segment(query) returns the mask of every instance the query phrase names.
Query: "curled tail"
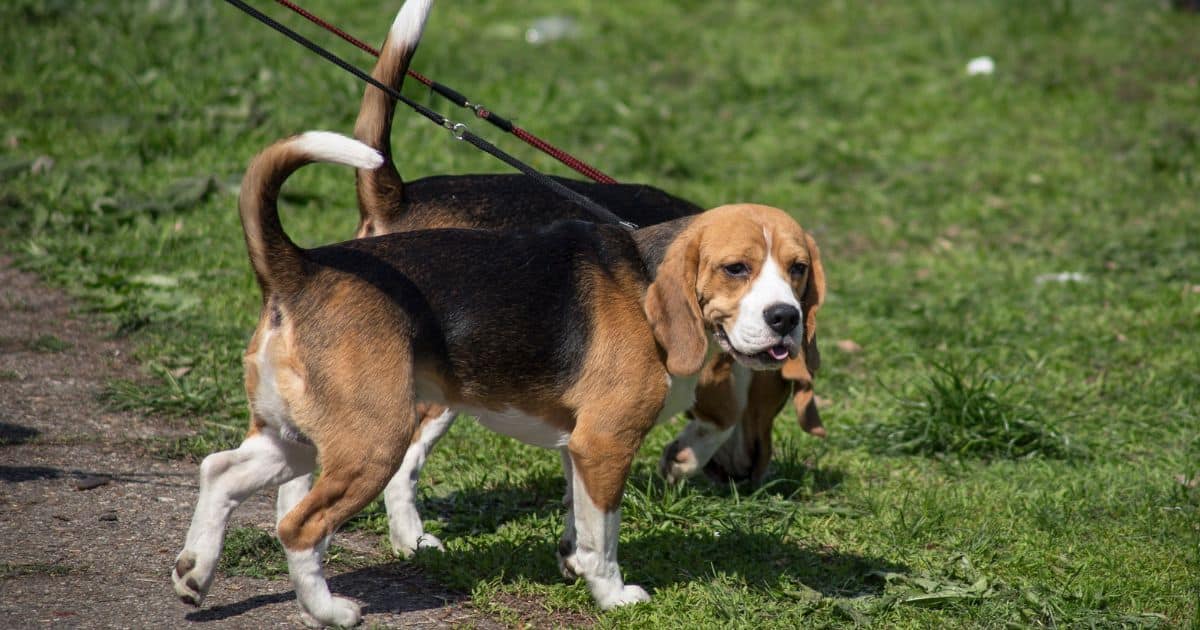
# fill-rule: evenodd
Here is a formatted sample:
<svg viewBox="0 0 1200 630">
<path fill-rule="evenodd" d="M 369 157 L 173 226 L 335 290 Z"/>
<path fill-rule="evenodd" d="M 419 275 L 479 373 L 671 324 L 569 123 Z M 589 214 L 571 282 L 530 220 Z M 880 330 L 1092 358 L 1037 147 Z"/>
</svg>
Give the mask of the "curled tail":
<svg viewBox="0 0 1200 630">
<path fill-rule="evenodd" d="M 396 101 L 382 90 L 368 85 L 365 90 L 355 128 L 355 138 L 378 150 L 384 157 L 384 166 L 374 170 L 359 170 L 357 174 L 360 221 L 356 236 L 369 236 L 380 232 L 379 225 L 389 223 L 390 218 L 403 212 L 403 182 L 392 160 L 390 136 Z M 432 8 L 433 0 L 407 0 L 397 15 L 372 73 L 372 77 L 397 91 L 401 88 L 412 57 L 421 38 L 426 20 Z"/>
<path fill-rule="evenodd" d="M 304 253 L 285 233 L 279 219 L 277 200 L 284 181 L 301 166 L 316 162 L 327 162 L 363 169 L 378 168 L 383 160 L 378 152 L 358 141 L 331 132 L 311 131 L 277 142 L 261 152 L 252 160 L 243 179 L 239 200 L 239 208 L 250 260 L 265 297 L 280 292 L 288 292 L 298 287 L 302 278 Z"/>
</svg>

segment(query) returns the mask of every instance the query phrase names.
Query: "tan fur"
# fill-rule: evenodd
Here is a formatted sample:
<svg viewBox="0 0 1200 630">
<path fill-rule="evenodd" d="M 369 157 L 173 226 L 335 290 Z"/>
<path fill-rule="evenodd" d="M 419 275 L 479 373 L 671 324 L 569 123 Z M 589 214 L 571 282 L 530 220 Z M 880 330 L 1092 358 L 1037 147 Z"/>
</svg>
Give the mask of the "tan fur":
<svg viewBox="0 0 1200 630">
<path fill-rule="evenodd" d="M 750 478 L 753 483 L 761 482 L 767 471 L 767 467 L 772 457 L 772 431 L 775 418 L 784 406 L 790 389 L 784 381 L 767 373 L 756 372 L 752 377 L 748 399 L 749 404 L 742 414 L 743 444 L 752 463 Z"/>
<path fill-rule="evenodd" d="M 597 272 L 593 277 L 591 308 L 596 315 L 591 335 L 593 340 L 578 380 L 564 398 L 568 405 L 576 410 L 576 424 L 568 444 L 573 462 L 594 505 L 607 512 L 619 509 L 624 486 L 633 458 L 645 435 L 652 427 L 668 391 L 668 375 L 659 360 L 654 337 L 643 315 L 635 280 L 627 277 L 607 278 Z"/>
<path fill-rule="evenodd" d="M 258 369 L 254 359 L 257 354 L 266 318 L 260 318 L 260 322 L 251 338 L 246 351 L 243 356 L 244 379 L 244 387 L 247 394 L 247 400 L 250 404 L 250 422 L 244 440 L 248 440 L 258 434 L 264 427 L 266 423 L 254 412 L 252 403 L 255 399 L 259 381 Z"/>
<path fill-rule="evenodd" d="M 332 288 L 328 298 L 302 328 L 297 328 L 285 312 L 281 325 L 273 329 L 265 353 L 274 371 L 276 388 L 287 404 L 292 422 L 317 446 L 323 473 L 310 493 L 279 523 L 279 539 L 290 549 L 310 549 L 373 499 L 398 467 L 418 423 L 412 385 L 412 359 L 407 340 L 387 321 L 357 316 L 345 322 L 345 313 L 370 313 L 381 307 L 376 303 L 383 298 L 372 288 L 349 279 Z"/>
</svg>

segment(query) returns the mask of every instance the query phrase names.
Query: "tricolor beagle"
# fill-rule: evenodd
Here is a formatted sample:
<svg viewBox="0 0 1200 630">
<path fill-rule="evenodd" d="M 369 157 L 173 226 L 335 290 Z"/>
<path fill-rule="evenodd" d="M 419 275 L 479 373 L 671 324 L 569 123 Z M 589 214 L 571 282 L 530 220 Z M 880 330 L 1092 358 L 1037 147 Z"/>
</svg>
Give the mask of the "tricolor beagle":
<svg viewBox="0 0 1200 630">
<path fill-rule="evenodd" d="M 355 137 L 383 153 L 384 163 L 380 168 L 358 170 L 359 237 L 443 227 L 502 229 L 543 226 L 564 219 L 595 220 L 591 215 L 522 175 L 438 176 L 405 183 L 395 168 L 390 136 L 396 102 L 380 89 L 366 88 L 355 127 Z M 719 353 L 706 364 L 697 385 L 696 402 L 688 411 L 691 421 L 665 451 L 658 468 L 673 483 L 704 469 L 714 479 L 761 481 L 772 456 L 771 433 L 775 418 L 795 389 L 796 405 L 803 429 L 817 436 L 826 434 L 812 399 L 811 373 L 788 364 L 784 370 L 753 371 L 736 363 L 728 353 Z M 421 405 L 422 423 L 405 462 L 384 494 L 393 549 L 406 556 L 421 547 L 442 548 L 441 540 L 425 532 L 415 502 L 417 480 L 428 453 L 453 422 L 454 414 L 437 405 Z M 600 184 L 559 178 L 560 182 L 592 198 L 624 218 L 644 227 L 695 214 L 702 208 L 650 186 Z M 423 30 L 433 0 L 409 0 L 397 15 L 372 76 L 399 91 Z M 817 368 L 818 355 L 814 342 L 805 366 L 811 370 Z M 300 477 L 287 492 L 303 492 L 310 479 Z"/>
<path fill-rule="evenodd" d="M 820 270 L 817 246 L 793 219 L 778 209 L 752 205 L 728 206 L 631 232 L 621 227 L 566 220 L 541 229 L 506 232 L 446 228 L 393 234 L 307 250 L 297 247 L 282 229 L 276 206 L 280 185 L 298 167 L 316 160 L 372 169 L 383 160 L 372 148 L 333 133 L 311 132 L 276 143 L 252 160 L 241 189 L 240 208 L 250 259 L 263 294 L 261 317 L 245 355 L 245 381 L 254 430 L 237 449 L 209 455 L 201 464 L 201 492 L 186 541 L 173 570 L 174 589 L 183 600 L 198 606 L 211 584 L 230 511 L 256 491 L 322 469 L 321 477 L 307 493 L 284 493 L 278 532 L 307 623 L 351 626 L 361 619 L 357 603 L 331 595 L 322 573 L 321 555 L 336 528 L 380 493 L 402 463 L 418 428 L 417 401 L 427 401 L 470 412 L 491 428 L 534 444 L 559 449 L 570 470 L 571 499 L 559 552 L 562 571 L 585 579 L 600 608 L 648 600 L 645 589 L 624 583 L 617 562 L 619 507 L 631 461 L 645 435 L 656 422 L 689 408 L 704 361 L 722 349 L 747 368 L 777 368 L 786 362 L 801 364 L 814 332 Z"/>
</svg>

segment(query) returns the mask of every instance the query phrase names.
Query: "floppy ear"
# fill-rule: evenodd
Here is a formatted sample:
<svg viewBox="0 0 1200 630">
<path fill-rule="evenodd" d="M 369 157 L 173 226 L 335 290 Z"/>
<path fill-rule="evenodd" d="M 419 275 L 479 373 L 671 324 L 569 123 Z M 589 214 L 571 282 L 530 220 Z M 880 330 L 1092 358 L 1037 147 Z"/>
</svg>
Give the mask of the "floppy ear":
<svg viewBox="0 0 1200 630">
<path fill-rule="evenodd" d="M 806 359 L 810 372 L 814 372 L 819 368 L 820 358 L 816 337 L 816 314 L 824 300 L 826 290 L 825 275 L 818 247 L 810 235 L 805 234 L 806 245 L 810 256 L 810 271 L 807 285 L 801 301 L 805 327 L 803 343 Z"/>
<path fill-rule="evenodd" d="M 810 269 L 808 281 L 801 302 L 804 319 L 804 335 L 801 341 L 802 350 L 801 355 L 786 362 L 782 369 L 782 376 L 786 379 L 794 382 L 794 401 L 799 422 L 805 431 L 817 437 L 823 437 L 827 434 L 821 422 L 815 402 L 812 383 L 816 371 L 820 365 L 820 356 L 816 334 L 816 313 L 823 302 L 825 294 L 825 276 L 818 247 L 810 235 L 805 234 L 806 246 L 810 255 Z"/>
<path fill-rule="evenodd" d="M 702 367 L 708 346 L 696 290 L 699 259 L 698 238 L 693 237 L 683 236 L 669 247 L 653 282 L 648 289 L 644 304 L 644 310 L 658 344 L 667 354 L 666 364 L 669 373 L 678 376 L 694 374 Z"/>
</svg>

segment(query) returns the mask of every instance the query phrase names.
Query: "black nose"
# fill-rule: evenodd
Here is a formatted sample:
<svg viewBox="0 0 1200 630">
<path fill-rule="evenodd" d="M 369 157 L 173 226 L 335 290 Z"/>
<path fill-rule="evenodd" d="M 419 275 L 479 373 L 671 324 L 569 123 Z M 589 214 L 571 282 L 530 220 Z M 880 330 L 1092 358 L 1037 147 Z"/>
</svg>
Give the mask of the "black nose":
<svg viewBox="0 0 1200 630">
<path fill-rule="evenodd" d="M 789 304 L 778 303 L 768 307 L 764 311 L 764 318 L 768 326 L 780 335 L 786 335 L 796 328 L 800 320 L 800 312 L 796 307 Z"/>
</svg>

